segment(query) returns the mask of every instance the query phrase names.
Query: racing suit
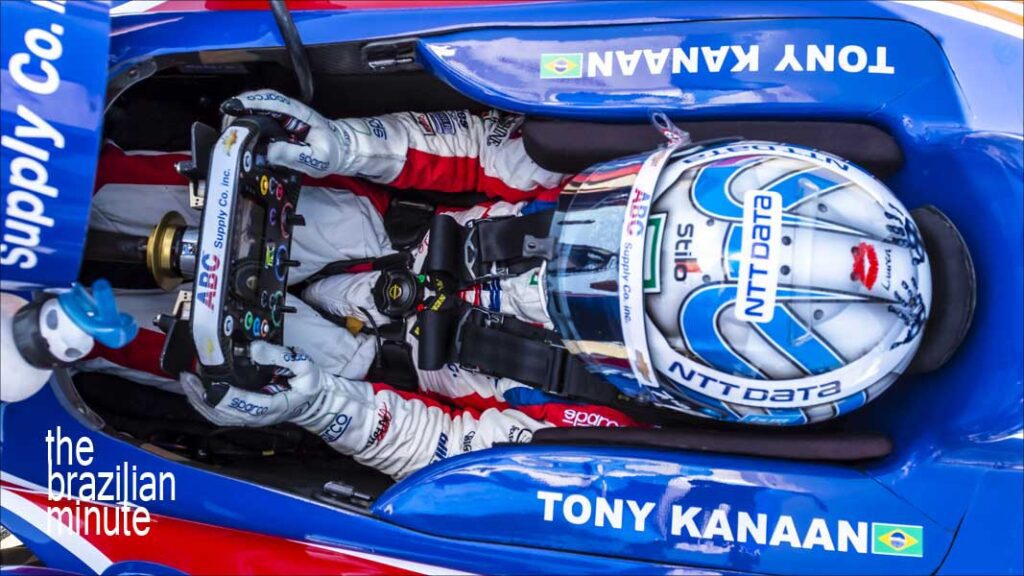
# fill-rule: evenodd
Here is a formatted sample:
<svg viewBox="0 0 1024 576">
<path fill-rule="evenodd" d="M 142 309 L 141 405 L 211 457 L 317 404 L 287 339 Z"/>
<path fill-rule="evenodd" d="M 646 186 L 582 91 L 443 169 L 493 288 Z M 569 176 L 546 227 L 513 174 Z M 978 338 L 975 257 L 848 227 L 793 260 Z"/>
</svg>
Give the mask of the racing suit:
<svg viewBox="0 0 1024 576">
<path fill-rule="evenodd" d="M 380 257 L 393 252 L 381 218 L 387 206 L 387 192 L 371 183 L 448 192 L 482 192 L 495 200 L 466 210 L 448 211 L 461 223 L 488 216 L 517 214 L 530 203 L 555 197 L 564 176 L 543 170 L 528 158 L 518 133 L 522 118 L 492 111 L 480 117 L 464 112 L 424 113 L 407 113 L 337 121 L 349 147 L 342 172 L 360 179 L 334 174 L 304 182 L 297 210 L 307 222 L 293 233 L 292 257 L 302 263 L 289 271 L 289 282 L 300 282 L 332 261 Z M 322 317 L 315 309 L 292 297 L 288 303 L 298 309 L 286 322 L 284 343 L 304 352 L 328 378 L 346 383 L 331 386 L 347 392 L 332 394 L 333 401 L 318 400 L 312 414 L 295 415 L 306 403 L 288 406 L 288 416 L 321 436 L 339 450 L 395 476 L 402 476 L 435 459 L 489 446 L 494 442 L 528 441 L 537 427 L 576 425 L 632 425 L 632 419 L 609 407 L 584 405 L 551 396 L 509 380 L 480 375 L 450 364 L 442 371 L 418 371 L 420 395 L 398 391 L 383 385 L 360 382 L 374 357 L 375 343 L 369 336 L 355 335 Z M 185 216 L 189 226 L 198 224 L 199 213 L 188 208 L 185 182 L 172 168 L 187 156 L 174 154 L 127 153 L 108 145 L 102 152 L 90 228 L 145 236 L 165 212 L 173 210 Z M 164 335 L 154 330 L 143 330 L 134 343 L 119 351 L 100 349 L 81 368 L 110 372 L 144 383 L 180 391 L 179 384 L 158 369 Z M 535 270 L 519 276 L 490 282 L 461 293 L 470 303 L 549 327 Z M 371 292 L 377 271 L 325 277 L 306 288 L 301 299 L 340 316 L 364 317 L 364 310 L 376 315 Z M 147 327 L 156 313 L 169 311 L 175 295 L 140 291 L 117 296 L 123 308 Z M 233 391 L 220 404 L 244 420 L 233 424 L 265 425 L 270 407 L 263 399 Z M 425 256 L 429 237 L 413 250 L 416 271 Z M 334 410 L 331 403 L 357 402 L 359 409 Z M 215 423 L 219 414 L 196 407 Z M 458 408 L 452 409 L 436 400 L 444 399 Z"/>
</svg>

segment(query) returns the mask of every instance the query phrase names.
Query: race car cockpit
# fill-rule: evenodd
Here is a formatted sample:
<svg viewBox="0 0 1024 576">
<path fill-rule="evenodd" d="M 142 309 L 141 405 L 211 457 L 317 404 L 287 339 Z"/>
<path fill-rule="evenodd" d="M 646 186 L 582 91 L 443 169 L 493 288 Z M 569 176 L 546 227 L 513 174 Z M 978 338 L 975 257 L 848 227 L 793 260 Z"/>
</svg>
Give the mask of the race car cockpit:
<svg viewBox="0 0 1024 576">
<path fill-rule="evenodd" d="M 613 294 L 622 281 L 619 246 L 607 245 L 610 277 L 588 279 L 590 288 L 579 287 L 576 272 L 562 276 L 554 265 L 562 253 L 571 258 L 579 249 L 556 248 L 561 241 L 548 227 L 573 219 L 564 193 L 557 212 L 482 222 L 468 229 L 434 213 L 436 205 L 470 206 L 481 201 L 480 194 L 439 195 L 435 192 L 402 190 L 391 194 L 384 224 L 394 246 L 413 247 L 429 230 L 432 243 L 422 271 L 408 272 L 411 259 L 388 256 L 327 264 L 324 269 L 335 272 L 365 265 L 388 272 L 373 288 L 379 312 L 391 320 L 417 315 L 418 357 L 378 326 L 320 309 L 319 314 L 351 331 L 373 334 L 377 342 L 374 378 L 402 389 L 416 390 L 416 370 L 441 370 L 454 362 L 499 378 L 507 377 L 563 397 L 613 405 L 649 425 L 642 428 L 544 428 L 531 435 L 535 443 L 657 446 L 802 460 L 861 461 L 887 455 L 892 446 L 883 433 L 848 433 L 827 421 L 867 402 L 892 383 L 892 376 L 874 393 L 845 394 L 816 408 L 754 410 L 702 397 L 699 388 L 654 393 L 620 381 L 640 375 L 645 361 L 601 347 L 596 369 L 585 361 L 601 336 L 584 335 L 587 329 L 571 311 L 590 289 Z M 190 181 L 188 205 L 202 213 L 197 226 L 188 226 L 180 214 L 169 212 L 147 237 L 93 231 L 87 244 L 83 281 L 110 276 L 123 288 L 154 286 L 170 291 L 183 281 L 192 283 L 156 321 L 165 334 L 160 369 L 172 376 L 195 367 L 208 386 L 207 401 L 215 405 L 231 385 L 255 391 L 287 383 L 287 371 L 252 364 L 247 345 L 260 340 L 281 343 L 284 323 L 302 289 L 288 289 L 288 268 L 302 264 L 291 257 L 291 230 L 305 221 L 298 213 L 300 174 L 269 165 L 265 147 L 273 140 L 295 141 L 309 127 L 289 125 L 290 117 L 242 116 L 220 132 L 197 121 L 191 130 L 190 157 L 176 167 Z M 787 142 L 789 153 L 817 159 L 807 146 L 827 150 L 824 164 L 851 161 L 880 177 L 899 169 L 903 160 L 899 145 L 881 129 L 854 122 L 733 120 L 682 123 L 674 129 L 688 138 L 673 149 L 675 157 L 734 155 L 744 160 L 766 149 L 739 137 Z M 623 125 L 527 118 L 520 128 L 524 147 L 531 160 L 550 171 L 586 175 L 572 187 L 579 198 L 594 200 L 604 184 L 601 173 L 629 168 L 622 158 L 639 153 L 631 174 L 638 179 L 649 150 L 663 146 L 665 134 L 645 124 Z M 947 313 L 927 316 L 928 326 L 909 336 L 920 348 L 899 361 L 913 373 L 936 369 L 947 360 L 965 336 L 973 312 L 974 279 L 969 252 L 949 219 L 935 208 L 914 210 L 912 234 L 919 233 L 932 258 L 920 260 L 936 287 L 931 298 Z M 490 259 L 507 269 L 512 257 L 533 266 L 545 261 L 548 305 L 556 317 L 556 331 L 537 329 L 510 317 L 500 318 L 476 308 L 454 314 L 438 302 L 482 278 L 490 282 L 494 268 L 483 259 L 462 265 L 462 256 L 495 246 L 500 255 Z M 217 429 L 186 441 L 190 453 L 208 459 L 312 449 L 302 432 L 286 426 L 254 430 Z M 129 406 L 165 404 L 151 400 L 124 403 L 123 398 L 161 394 L 153 390 L 97 384 L 99 376 L 83 372 L 77 377 L 85 397 L 115 414 Z M 874 258 L 854 252 L 853 281 L 871 290 L 878 272 L 877 251 Z M 686 272 L 710 261 L 681 250 L 678 240 L 664 261 Z M 139 100 L 128 98 L 110 113 L 114 119 L 152 105 L 153 94 L 143 83 Z M 628 179 L 612 188 L 616 205 L 653 181 L 641 184 Z M 151 137 L 125 133 L 125 147 L 160 146 L 157 129 Z M 159 420 L 130 407 L 127 421 L 144 420 L 147 434 Z M 814 424 L 793 430 L 766 430 L 749 424 Z M 892 248 L 887 248 L 884 263 L 892 283 Z M 175 424 L 157 434 L 185 438 Z M 678 360 L 701 358 L 690 345 Z M 798 174 L 824 168 L 789 167 Z M 640 290 L 649 300 L 655 292 L 646 284 Z M 662 375 L 672 372 L 669 362 L 657 369 Z M 121 124 L 115 120 L 109 130 L 118 135 Z M 702 375 L 702 390 L 715 379 Z M 326 274 L 298 283 L 302 288 Z M 598 326 L 598 335 L 617 330 Z M 892 247 L 913 245 L 896 239 Z M 660 184 L 659 194 L 673 186 Z"/>
<path fill-rule="evenodd" d="M 992 19 L 998 8 L 922 3 L 400 2 L 274 2 L 4 2 L 2 183 L 3 192 L 0 425 L 2 522 L 51 566 L 77 573 L 374 572 L 384 565 L 421 573 L 537 571 L 641 573 L 685 570 L 817 574 L 985 572 L 1019 565 L 1021 386 L 1020 266 L 1020 25 Z M 70 510 L 152 516 L 149 537 L 46 533 L 47 508 Z M 117 478 L 166 477 L 166 498 L 130 498 L 132 505 L 100 499 L 83 479 L 116 471 Z"/>
</svg>

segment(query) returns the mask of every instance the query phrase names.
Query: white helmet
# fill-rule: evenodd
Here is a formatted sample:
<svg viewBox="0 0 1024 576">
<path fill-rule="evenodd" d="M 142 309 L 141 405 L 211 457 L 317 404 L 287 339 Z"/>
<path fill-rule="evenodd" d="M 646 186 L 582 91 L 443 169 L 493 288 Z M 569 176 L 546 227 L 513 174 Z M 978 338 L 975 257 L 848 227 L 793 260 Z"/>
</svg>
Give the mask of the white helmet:
<svg viewBox="0 0 1024 576">
<path fill-rule="evenodd" d="M 673 409 L 722 420 L 788 425 L 822 421 L 860 407 L 883 392 L 909 364 L 919 344 L 931 304 L 931 272 L 920 234 L 906 209 L 884 185 L 856 166 L 827 153 L 785 144 L 745 141 L 679 150 L 668 149 L 600 165 L 577 177 L 560 199 L 551 234 L 559 240 L 555 259 L 547 265 L 546 279 L 551 317 L 570 347 L 628 396 Z"/>
</svg>

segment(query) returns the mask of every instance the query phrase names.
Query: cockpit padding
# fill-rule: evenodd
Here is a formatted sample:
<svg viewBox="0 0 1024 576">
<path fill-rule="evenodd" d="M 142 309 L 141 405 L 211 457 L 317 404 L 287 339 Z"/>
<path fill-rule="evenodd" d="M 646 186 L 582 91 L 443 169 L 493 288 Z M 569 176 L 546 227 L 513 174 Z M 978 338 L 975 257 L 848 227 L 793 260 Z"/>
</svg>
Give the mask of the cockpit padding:
<svg viewBox="0 0 1024 576">
<path fill-rule="evenodd" d="M 849 122 L 801 121 L 796 120 L 776 121 L 735 120 L 724 121 L 676 122 L 679 128 L 689 133 L 694 142 L 725 137 L 741 137 L 746 140 L 762 140 L 800 145 L 823 150 L 856 163 L 881 179 L 902 167 L 903 155 L 897 143 L 888 133 L 874 126 Z M 618 124 L 544 119 L 528 116 L 523 127 L 524 144 L 528 155 L 542 167 L 551 171 L 574 174 L 599 163 L 653 149 L 665 142 L 663 136 L 649 123 Z"/>
<path fill-rule="evenodd" d="M 908 374 L 931 372 L 943 366 L 953 355 L 965 338 L 972 322 L 976 303 L 977 282 L 971 255 L 962 236 L 950 219 L 935 206 L 929 205 L 912 210 L 911 215 L 919 230 L 928 254 L 932 277 L 932 293 L 931 312 L 925 325 L 922 341 L 908 370 Z"/>
<path fill-rule="evenodd" d="M 574 428 L 548 428 L 535 431 L 532 444 L 588 445 L 645 447 L 796 460 L 839 462 L 852 462 L 886 457 L 892 450 L 892 443 L 886 436 L 874 433 L 849 433 L 838 431 L 748 428 L 717 429 L 702 427 L 683 427 L 650 429 L 602 427 L 578 427 Z"/>
</svg>

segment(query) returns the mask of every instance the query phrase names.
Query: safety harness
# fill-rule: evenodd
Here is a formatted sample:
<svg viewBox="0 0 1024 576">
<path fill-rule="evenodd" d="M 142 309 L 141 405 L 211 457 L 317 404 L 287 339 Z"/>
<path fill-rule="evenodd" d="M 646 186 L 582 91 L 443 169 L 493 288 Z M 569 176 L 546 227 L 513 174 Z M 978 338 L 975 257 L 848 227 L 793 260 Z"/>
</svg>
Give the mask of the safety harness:
<svg viewBox="0 0 1024 576">
<path fill-rule="evenodd" d="M 466 226 L 460 225 L 452 216 L 437 213 L 433 218 L 430 228 L 430 246 L 422 269 L 425 273 L 453 280 L 462 288 L 489 281 L 518 275 L 540 266 L 544 260 L 553 257 L 553 242 L 546 238 L 553 214 L 552 210 L 525 215 L 487 218 L 469 222 Z"/>
<path fill-rule="evenodd" d="M 417 385 L 416 368 L 427 371 L 443 369 L 447 363 L 455 363 L 464 369 L 498 377 L 506 377 L 554 395 L 607 404 L 614 403 L 620 395 L 615 387 L 587 370 L 583 362 L 565 348 L 558 333 L 504 314 L 474 306 L 458 297 L 458 291 L 534 270 L 553 256 L 554 242 L 547 237 L 554 211 L 543 211 L 527 215 L 486 218 L 462 226 L 450 215 L 432 214 L 428 226 L 407 225 L 424 230 L 417 239 L 405 239 L 397 252 L 380 258 L 332 262 L 306 280 L 296 290 L 331 275 L 374 270 L 381 272 L 373 290 L 376 309 L 393 322 L 377 326 L 369 315 L 371 326 L 359 330 L 372 335 L 378 340 L 378 354 L 369 376 L 412 390 Z M 418 244 L 429 229 L 430 245 L 420 273 L 412 271 L 413 257 L 407 250 Z M 412 332 L 419 342 L 415 364 L 406 337 L 407 318 L 415 315 Z M 319 309 L 324 318 L 352 329 L 352 322 Z M 401 218 L 410 223 L 408 211 Z"/>
</svg>

